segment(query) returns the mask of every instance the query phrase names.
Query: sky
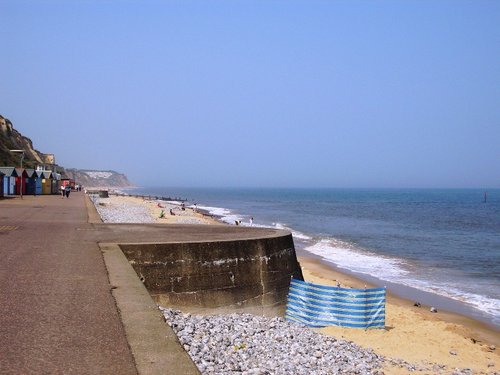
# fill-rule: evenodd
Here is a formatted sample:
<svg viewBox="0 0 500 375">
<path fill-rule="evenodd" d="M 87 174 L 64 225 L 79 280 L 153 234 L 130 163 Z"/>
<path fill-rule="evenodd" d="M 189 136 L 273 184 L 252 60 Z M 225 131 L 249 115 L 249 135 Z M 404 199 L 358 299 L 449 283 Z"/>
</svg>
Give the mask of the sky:
<svg viewBox="0 0 500 375">
<path fill-rule="evenodd" d="M 500 1 L 358 1 L 274 0 L 258 1 L 44 1 L 0 0 L 0 47 L 0 114 L 11 120 L 16 129 L 33 140 L 36 149 L 55 154 L 57 163 L 68 168 L 115 170 L 126 174 L 138 186 L 220 187 L 457 187 L 500 187 Z"/>
</svg>

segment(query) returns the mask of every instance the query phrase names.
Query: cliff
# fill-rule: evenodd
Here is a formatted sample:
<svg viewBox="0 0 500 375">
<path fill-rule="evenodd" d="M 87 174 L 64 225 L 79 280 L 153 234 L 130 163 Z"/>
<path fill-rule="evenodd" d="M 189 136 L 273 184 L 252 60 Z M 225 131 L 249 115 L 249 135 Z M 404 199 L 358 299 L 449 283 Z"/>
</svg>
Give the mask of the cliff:
<svg viewBox="0 0 500 375">
<path fill-rule="evenodd" d="M 24 136 L 15 129 L 11 121 L 0 115 L 0 166 L 20 167 L 20 155 L 15 153 L 10 152 L 10 150 L 24 150 L 25 154 L 23 164 L 23 168 L 34 168 L 37 166 L 45 166 L 62 174 L 64 178 L 69 178 L 86 187 L 109 187 L 120 188 L 132 186 L 125 175 L 114 171 L 104 171 L 69 169 L 65 169 L 55 164 L 55 158 L 54 154 L 46 154 L 34 149 L 32 140 Z"/>
<path fill-rule="evenodd" d="M 128 179 L 126 175 L 111 170 L 109 171 L 83 170 L 75 169 L 65 169 L 65 175 L 69 178 L 74 180 L 85 187 L 119 188 L 129 187 L 133 186 Z"/>
<path fill-rule="evenodd" d="M 0 115 L 0 166 L 20 166 L 20 156 L 9 151 L 13 149 L 20 149 L 25 151 L 23 166 L 27 168 L 33 168 L 37 165 L 51 165 L 55 164 L 55 158 L 53 154 L 46 154 L 34 149 L 32 141 L 15 130 L 11 122 L 7 119 Z"/>
</svg>

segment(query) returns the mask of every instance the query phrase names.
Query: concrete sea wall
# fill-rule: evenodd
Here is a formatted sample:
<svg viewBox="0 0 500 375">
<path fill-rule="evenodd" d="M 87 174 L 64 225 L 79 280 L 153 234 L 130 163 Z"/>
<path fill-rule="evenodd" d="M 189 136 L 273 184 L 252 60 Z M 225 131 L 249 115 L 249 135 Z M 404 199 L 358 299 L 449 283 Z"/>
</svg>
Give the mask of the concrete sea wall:
<svg viewBox="0 0 500 375">
<path fill-rule="evenodd" d="M 151 244 L 121 244 L 120 247 L 154 299 L 163 306 L 181 306 L 207 308 L 244 308 L 252 306 L 282 308 L 286 302 L 286 298 L 291 277 L 302 279 L 302 273 L 296 257 L 292 236 L 288 233 L 278 233 L 264 238 L 194 242 L 159 243 Z"/>
</svg>

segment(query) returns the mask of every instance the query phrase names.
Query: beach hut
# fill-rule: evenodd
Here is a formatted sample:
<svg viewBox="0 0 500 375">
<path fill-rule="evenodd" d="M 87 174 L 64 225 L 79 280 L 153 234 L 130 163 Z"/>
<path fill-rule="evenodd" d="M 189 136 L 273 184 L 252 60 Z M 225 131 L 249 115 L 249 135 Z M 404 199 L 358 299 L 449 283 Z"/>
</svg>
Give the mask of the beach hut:
<svg viewBox="0 0 500 375">
<path fill-rule="evenodd" d="M 37 176 L 34 169 L 25 169 L 26 175 L 27 175 L 26 179 L 26 183 L 25 194 L 28 195 L 35 195 L 36 193 L 36 180 Z"/>
<path fill-rule="evenodd" d="M 34 171 L 35 183 L 35 195 L 41 195 L 42 193 L 42 189 L 43 171 L 41 170 L 36 170 Z"/>
<path fill-rule="evenodd" d="M 4 173 L 0 172 L 0 198 L 3 198 L 4 194 L 3 193 L 3 185 L 4 175 L 5 177 Z"/>
<path fill-rule="evenodd" d="M 26 170 L 23 168 L 16 168 L 16 175 L 17 175 L 15 179 L 15 194 L 18 195 L 26 195 L 26 184 L 28 175 L 27 174 Z"/>
<path fill-rule="evenodd" d="M 5 169 L 7 168 L 0 168 L 0 172 L 2 175 L 2 193 L 3 191 L 4 195 L 8 195 L 8 182 L 9 176 L 7 171 Z"/>
<path fill-rule="evenodd" d="M 58 194 L 60 189 L 61 181 L 61 174 L 54 172 L 52 172 L 52 178 L 51 193 L 54 194 Z"/>
<path fill-rule="evenodd" d="M 9 195 L 15 195 L 16 177 L 17 177 L 16 168 L 12 167 L 0 167 L 0 171 L 4 174 L 3 188 L 4 196 Z"/>
<path fill-rule="evenodd" d="M 44 170 L 45 171 L 41 171 L 42 175 L 42 194 L 44 195 L 48 195 L 52 194 L 52 173 L 53 172 Z"/>
</svg>

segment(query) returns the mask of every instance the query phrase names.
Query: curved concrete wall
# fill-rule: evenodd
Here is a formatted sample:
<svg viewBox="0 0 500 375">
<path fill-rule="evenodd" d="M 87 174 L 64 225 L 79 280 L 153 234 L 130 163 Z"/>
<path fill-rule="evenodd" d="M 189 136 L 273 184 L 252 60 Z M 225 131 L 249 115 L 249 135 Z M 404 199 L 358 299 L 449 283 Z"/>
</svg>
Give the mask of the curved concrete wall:
<svg viewBox="0 0 500 375">
<path fill-rule="evenodd" d="M 152 296 L 161 304 L 166 305 L 210 308 L 260 306 L 258 307 L 284 306 L 291 277 L 302 279 L 302 274 L 297 259 L 291 234 L 281 233 L 270 237 L 236 240 L 143 244 L 121 244 L 120 247 Z"/>
</svg>

